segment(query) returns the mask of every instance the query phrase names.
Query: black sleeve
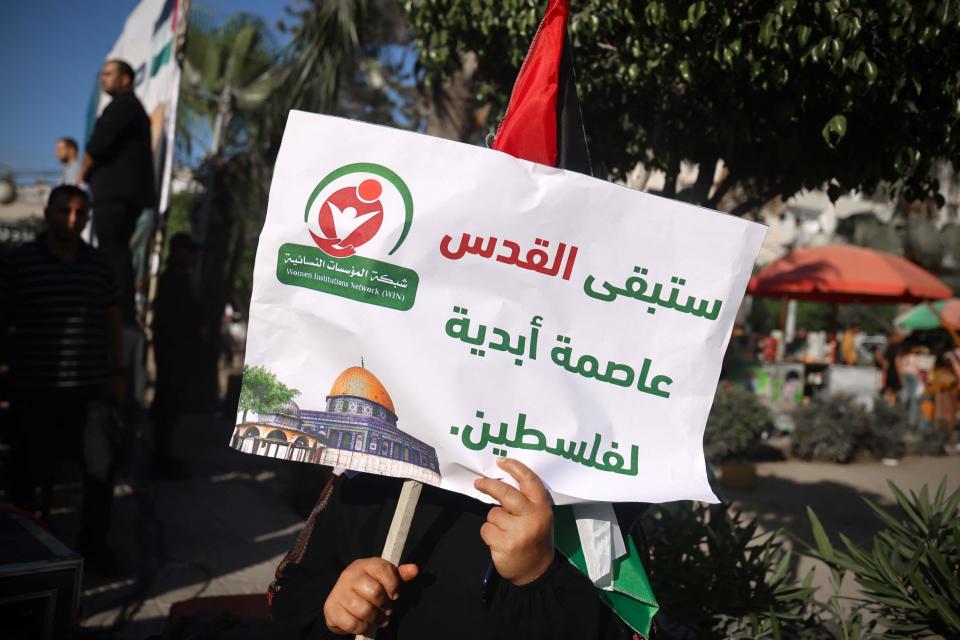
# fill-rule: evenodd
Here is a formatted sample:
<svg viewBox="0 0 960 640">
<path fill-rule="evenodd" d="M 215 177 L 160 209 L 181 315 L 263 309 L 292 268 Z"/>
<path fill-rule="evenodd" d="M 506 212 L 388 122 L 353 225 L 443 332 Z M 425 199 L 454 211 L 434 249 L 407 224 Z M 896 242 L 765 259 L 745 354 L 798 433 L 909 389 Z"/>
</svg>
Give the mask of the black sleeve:
<svg viewBox="0 0 960 640">
<path fill-rule="evenodd" d="M 323 605 L 345 566 L 338 548 L 343 532 L 341 519 L 345 516 L 340 500 L 340 487 L 342 476 L 333 480 L 312 512 L 295 546 L 277 570 L 277 577 L 270 589 L 273 624 L 273 637 L 277 640 L 319 640 L 337 637 L 326 626 L 323 613 Z"/>
<path fill-rule="evenodd" d="M 553 564 L 542 576 L 527 585 L 515 586 L 505 580 L 500 579 L 491 602 L 491 611 L 497 615 L 497 638 L 504 640 L 518 638 L 529 640 L 580 640 L 584 639 L 613 640 L 626 639 L 630 636 L 622 622 L 600 599 L 592 583 L 558 552 Z"/>
<path fill-rule="evenodd" d="M 117 145 L 121 138 L 122 134 L 136 114 L 135 110 L 131 109 L 127 100 L 120 98 L 115 98 L 104 110 L 96 122 L 90 139 L 87 143 L 85 150 L 97 162 L 103 162 L 116 153 Z"/>
<path fill-rule="evenodd" d="M 499 614 L 498 639 L 516 638 L 552 640 L 593 638 L 604 640 L 629 640 L 634 634 L 600 598 L 594 585 L 558 551 L 551 567 L 539 578 L 533 582 L 519 587 L 500 579 L 491 603 L 492 610 Z M 650 505 L 640 503 L 626 503 L 613 505 L 624 536 L 635 534 L 638 522 Z"/>
</svg>

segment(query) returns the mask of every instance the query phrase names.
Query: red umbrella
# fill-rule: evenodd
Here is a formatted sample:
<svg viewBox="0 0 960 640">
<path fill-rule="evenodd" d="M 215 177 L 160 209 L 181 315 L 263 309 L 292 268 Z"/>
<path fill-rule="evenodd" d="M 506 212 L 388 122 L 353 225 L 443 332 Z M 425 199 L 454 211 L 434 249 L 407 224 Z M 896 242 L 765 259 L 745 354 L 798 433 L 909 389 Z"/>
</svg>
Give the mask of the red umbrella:
<svg viewBox="0 0 960 640">
<path fill-rule="evenodd" d="M 755 296 L 776 297 L 837 303 L 861 302 L 868 303 L 909 303 L 953 297 L 951 288 L 928 272 L 910 261 L 892 254 L 852 245 L 830 245 L 797 249 L 768 265 L 750 279 L 748 293 Z"/>
</svg>

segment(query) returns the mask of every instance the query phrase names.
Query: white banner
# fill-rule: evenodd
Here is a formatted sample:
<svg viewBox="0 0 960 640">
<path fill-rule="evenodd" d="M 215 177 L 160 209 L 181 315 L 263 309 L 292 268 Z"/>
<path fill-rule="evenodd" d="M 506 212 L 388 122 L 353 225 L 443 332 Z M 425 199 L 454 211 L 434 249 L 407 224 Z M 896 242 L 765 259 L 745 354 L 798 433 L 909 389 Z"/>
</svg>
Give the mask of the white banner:
<svg viewBox="0 0 960 640">
<path fill-rule="evenodd" d="M 701 440 L 731 329 L 765 231 L 762 225 L 484 149 L 408 132 L 295 111 L 290 114 L 274 173 L 266 219 L 257 252 L 241 408 L 230 445 L 245 452 L 421 480 L 490 502 L 471 485 L 479 475 L 505 476 L 494 463 L 497 456 L 517 457 L 539 474 L 557 502 L 716 500 L 707 483 Z"/>
<path fill-rule="evenodd" d="M 142 0 L 128 17 L 122 33 L 105 59 L 123 59 L 135 69 L 135 92 L 150 119 L 155 172 L 158 182 L 158 211 L 165 212 L 169 202 L 169 190 L 181 70 L 177 60 L 177 48 L 186 27 L 186 9 L 184 0 Z M 107 94 L 101 93 L 98 114 L 102 111 L 111 99 Z"/>
</svg>

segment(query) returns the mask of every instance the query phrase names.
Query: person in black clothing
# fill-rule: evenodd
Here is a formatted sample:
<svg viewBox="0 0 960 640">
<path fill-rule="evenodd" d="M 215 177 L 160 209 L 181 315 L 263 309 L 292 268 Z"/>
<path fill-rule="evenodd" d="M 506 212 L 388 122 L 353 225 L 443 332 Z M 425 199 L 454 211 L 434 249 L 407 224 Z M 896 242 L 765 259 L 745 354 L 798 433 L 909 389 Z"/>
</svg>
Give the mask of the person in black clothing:
<svg viewBox="0 0 960 640">
<path fill-rule="evenodd" d="M 178 233 L 171 238 L 167 269 L 160 275 L 154 309 L 153 333 L 156 368 L 156 393 L 152 408 L 154 420 L 154 470 L 158 475 L 176 476 L 181 474 L 180 466 L 172 454 L 173 434 L 182 411 L 182 407 L 194 379 L 198 355 L 206 334 L 202 308 L 194 293 L 190 279 L 200 248 L 187 233 Z"/>
<path fill-rule="evenodd" d="M 276 640 L 316 640 L 377 630 L 377 639 L 448 637 L 470 639 L 629 640 L 634 634 L 598 597 L 591 582 L 553 549 L 553 516 L 549 496 L 539 478 L 521 462 L 507 458 L 497 463 L 519 481 L 520 491 L 496 479 L 480 478 L 474 485 L 501 503 L 493 508 L 469 497 L 424 485 L 399 567 L 379 558 L 393 514 L 402 480 L 366 474 L 334 478 L 325 490 L 292 551 L 279 566 L 269 593 Z M 616 505 L 622 523 L 625 516 Z"/>
<path fill-rule="evenodd" d="M 903 337 L 897 333 L 892 333 L 889 338 L 888 345 L 882 352 L 878 350 L 875 355 L 876 360 L 883 373 L 883 382 L 881 392 L 884 398 L 891 406 L 895 405 L 901 390 L 902 384 L 898 367 L 898 359 L 902 349 Z"/>
<path fill-rule="evenodd" d="M 0 336 L 10 342 L 10 374 L 13 390 L 12 407 L 15 418 L 11 456 L 13 501 L 20 507 L 47 515 L 50 505 L 50 485 L 63 459 L 80 453 L 84 463 L 82 520 L 78 548 L 92 563 L 111 568 L 114 563 L 104 541 L 109 527 L 113 491 L 108 444 L 101 439 L 85 438 L 93 405 L 121 404 L 127 389 L 122 372 L 122 328 L 113 271 L 103 253 L 83 242 L 80 236 L 90 214 L 86 193 L 73 185 L 63 185 L 52 190 L 45 212 L 46 233 L 9 253 L 0 264 Z M 36 487 L 43 488 L 39 502 L 36 497 Z"/>
<path fill-rule="evenodd" d="M 88 183 L 93 194 L 94 208 L 93 230 L 100 248 L 107 256 L 113 266 L 121 293 L 121 308 L 125 324 L 133 324 L 135 318 L 133 266 L 129 243 L 143 209 L 155 205 L 155 195 L 150 123 L 144 108 L 133 92 L 135 73 L 128 63 L 120 60 L 110 60 L 104 64 L 100 74 L 100 85 L 113 98 L 97 120 L 91 138 L 87 143 L 79 181 Z"/>
</svg>

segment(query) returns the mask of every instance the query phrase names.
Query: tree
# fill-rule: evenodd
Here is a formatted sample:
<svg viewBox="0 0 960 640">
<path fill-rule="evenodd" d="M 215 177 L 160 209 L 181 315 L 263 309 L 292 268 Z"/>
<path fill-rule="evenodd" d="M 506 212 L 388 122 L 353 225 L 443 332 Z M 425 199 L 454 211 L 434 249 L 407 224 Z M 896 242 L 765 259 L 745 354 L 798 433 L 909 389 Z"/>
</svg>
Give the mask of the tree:
<svg viewBox="0 0 960 640">
<path fill-rule="evenodd" d="M 415 127 L 413 65 L 405 59 L 410 47 L 400 46 L 410 37 L 398 4 L 385 0 L 359 0 L 348 2 L 328 2 L 321 0 L 294 0 L 278 29 L 290 35 L 290 42 L 279 51 L 262 19 L 248 14 L 237 14 L 220 28 L 202 28 L 196 38 L 188 43 L 186 74 L 195 84 L 188 112 L 208 122 L 214 134 L 211 156 L 201 169 L 212 196 L 206 205 L 214 210 L 200 216 L 201 237 L 233 249 L 231 255 L 215 262 L 226 267 L 224 273 L 205 274 L 206 290 L 217 292 L 234 286 L 242 299 L 249 293 L 250 273 L 259 230 L 265 214 L 273 163 L 278 153 L 289 111 L 295 109 L 346 116 L 373 122 Z M 242 216 L 219 215 L 218 206 L 242 210 Z M 236 220 L 236 232 L 229 226 Z"/>
<path fill-rule="evenodd" d="M 183 94 L 179 135 L 189 155 L 198 140 L 198 125 L 205 125 L 210 134 L 209 155 L 246 151 L 250 135 L 248 128 L 257 124 L 259 110 L 282 79 L 277 65 L 279 53 L 267 27 L 261 18 L 247 13 L 237 13 L 220 26 L 214 26 L 208 16 L 194 11 L 186 44 L 183 79 Z"/>
<path fill-rule="evenodd" d="M 570 28 L 582 106 L 592 152 L 613 178 L 622 178 L 638 164 L 667 172 L 664 195 L 676 197 L 676 179 L 684 159 L 704 168 L 684 199 L 717 207 L 728 193 L 739 193 L 740 214 L 778 195 L 788 197 L 803 188 L 829 187 L 831 198 L 855 188 L 869 192 L 884 182 L 909 200 L 932 196 L 942 203 L 931 169 L 938 159 L 956 159 L 960 144 L 960 0 L 812 0 L 733 0 L 724 3 L 621 0 L 583 0 L 573 3 Z M 476 94 L 502 115 L 513 81 L 546 4 L 540 0 L 508 0 L 495 4 L 464 0 L 404 1 L 404 6 L 416 34 L 426 86 L 445 83 L 461 70 L 463 51 L 477 55 Z M 727 168 L 718 185 L 713 182 L 717 159 Z"/>
<path fill-rule="evenodd" d="M 240 397 L 239 408 L 243 413 L 242 421 L 246 423 L 247 411 L 253 411 L 259 415 L 263 415 L 280 410 L 284 405 L 292 401 L 300 392 L 296 389 L 288 387 L 278 380 L 275 374 L 262 366 L 254 366 L 244 365 L 243 380 Z"/>
<path fill-rule="evenodd" d="M 198 270 L 198 293 L 203 305 L 207 327 L 219 328 L 226 303 L 233 299 L 239 263 L 247 257 L 248 232 L 259 228 L 265 206 L 269 178 L 263 167 L 268 163 L 252 152 L 260 124 L 259 111 L 282 78 L 278 51 L 268 27 L 259 17 L 245 13 L 235 14 L 221 25 L 215 25 L 209 15 L 194 11 L 186 43 L 178 137 L 180 148 L 192 163 L 194 147 L 210 143 L 194 175 L 204 186 L 203 194 L 189 203 L 192 233 L 204 246 Z M 211 399 L 216 395 L 219 342 L 215 333 L 198 355 L 200 394 Z"/>
</svg>

